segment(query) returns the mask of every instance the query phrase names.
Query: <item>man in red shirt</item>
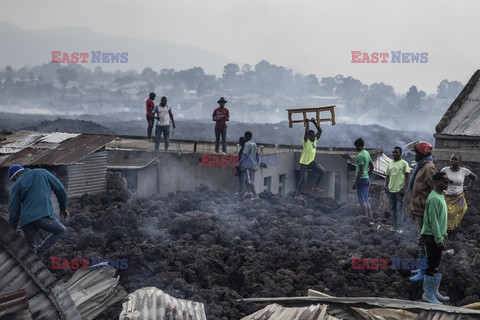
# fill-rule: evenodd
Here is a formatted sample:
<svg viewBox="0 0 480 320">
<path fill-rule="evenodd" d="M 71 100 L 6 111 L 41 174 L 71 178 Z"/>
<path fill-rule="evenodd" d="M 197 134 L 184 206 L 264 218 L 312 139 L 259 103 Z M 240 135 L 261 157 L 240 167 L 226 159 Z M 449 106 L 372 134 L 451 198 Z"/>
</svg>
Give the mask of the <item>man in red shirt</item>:
<svg viewBox="0 0 480 320">
<path fill-rule="evenodd" d="M 156 94 L 152 92 L 149 94 L 149 98 L 146 101 L 146 117 L 148 124 L 147 132 L 148 140 L 151 140 L 152 135 L 152 131 L 154 123 L 154 117 L 153 112 L 155 105 L 153 100 L 155 99 L 156 95 Z"/>
<path fill-rule="evenodd" d="M 225 155 L 226 149 L 226 134 L 227 128 L 226 121 L 229 121 L 229 111 L 225 107 L 227 100 L 222 96 L 217 102 L 220 106 L 214 110 L 212 115 L 213 121 L 216 121 L 215 128 L 215 136 L 216 140 L 215 147 L 215 152 L 218 153 L 219 151 L 219 146 L 220 134 L 222 138 L 222 150 Z"/>
</svg>

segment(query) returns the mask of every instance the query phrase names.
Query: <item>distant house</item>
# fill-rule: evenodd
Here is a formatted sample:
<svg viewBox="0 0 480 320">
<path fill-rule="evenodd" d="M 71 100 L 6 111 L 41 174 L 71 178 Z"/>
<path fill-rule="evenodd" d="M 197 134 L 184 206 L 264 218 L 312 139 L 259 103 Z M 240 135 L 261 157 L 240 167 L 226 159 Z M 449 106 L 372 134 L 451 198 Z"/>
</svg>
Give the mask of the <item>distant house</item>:
<svg viewBox="0 0 480 320">
<path fill-rule="evenodd" d="M 459 153 L 462 157 L 462 161 L 467 164 L 479 174 L 480 172 L 480 70 L 477 70 L 459 95 L 450 106 L 436 127 L 434 156 L 436 161 L 437 168 L 447 164 L 450 158 L 453 153 Z"/>
<path fill-rule="evenodd" d="M 10 165 L 17 163 L 29 168 L 42 167 L 53 173 L 64 185 L 68 191 L 69 197 L 79 196 L 85 193 L 96 194 L 107 191 L 107 181 L 106 177 L 107 169 L 107 153 L 104 149 L 106 144 L 115 138 L 113 136 L 64 133 L 59 132 L 49 133 L 43 133 L 31 131 L 20 131 L 15 133 L 3 136 L 0 142 L 0 200 L 7 203 L 10 185 L 8 177 L 8 169 Z"/>
</svg>

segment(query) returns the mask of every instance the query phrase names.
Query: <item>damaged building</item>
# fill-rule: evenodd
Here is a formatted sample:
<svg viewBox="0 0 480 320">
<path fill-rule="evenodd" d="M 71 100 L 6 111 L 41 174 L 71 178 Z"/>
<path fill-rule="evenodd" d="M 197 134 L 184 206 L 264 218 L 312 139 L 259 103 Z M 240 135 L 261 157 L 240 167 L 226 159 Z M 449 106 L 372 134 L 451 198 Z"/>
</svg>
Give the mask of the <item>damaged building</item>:
<svg viewBox="0 0 480 320">
<path fill-rule="evenodd" d="M 226 165 L 205 166 L 202 162 L 202 156 L 208 155 L 209 159 L 216 158 L 216 163 L 220 164 L 222 155 L 218 155 L 213 152 L 213 144 L 208 142 L 184 141 L 171 141 L 169 152 L 153 152 L 151 143 L 129 137 L 118 137 L 106 146 L 108 154 L 107 165 L 108 171 L 119 172 L 127 179 L 128 188 L 134 192 L 138 198 L 147 197 L 157 194 L 165 194 L 179 190 L 193 190 L 195 186 L 203 183 L 210 187 L 233 192 L 237 192 L 237 182 L 234 175 L 235 169 L 231 161 Z M 258 169 L 255 178 L 256 191 L 265 191 L 283 195 L 296 190 L 296 186 L 299 179 L 299 162 L 302 148 L 283 145 L 272 145 L 259 143 L 260 158 L 266 162 L 267 167 Z M 316 160 L 327 170 L 320 186 L 324 191 L 323 195 L 344 203 L 355 200 L 355 194 L 349 187 L 353 182 L 354 177 L 356 150 L 349 148 L 318 148 Z M 389 158 L 384 156 L 382 150 L 376 149 L 369 149 L 375 162 L 375 172 L 380 178 L 384 173 L 386 168 L 385 161 Z M 238 155 L 239 146 L 235 144 L 228 144 L 229 154 Z M 313 185 L 316 175 L 310 174 L 306 185 L 307 189 Z"/>
<path fill-rule="evenodd" d="M 44 133 L 29 131 L 21 131 L 10 134 L 1 134 L 0 139 L 0 191 L 2 202 L 6 203 L 8 192 L 8 168 L 13 164 L 19 164 L 29 168 L 41 167 L 50 171 L 64 184 L 70 197 L 75 197 L 86 193 L 95 194 L 107 191 L 107 153 L 104 146 L 115 137 L 106 135 L 80 134 L 55 132 L 51 133 Z"/>
</svg>

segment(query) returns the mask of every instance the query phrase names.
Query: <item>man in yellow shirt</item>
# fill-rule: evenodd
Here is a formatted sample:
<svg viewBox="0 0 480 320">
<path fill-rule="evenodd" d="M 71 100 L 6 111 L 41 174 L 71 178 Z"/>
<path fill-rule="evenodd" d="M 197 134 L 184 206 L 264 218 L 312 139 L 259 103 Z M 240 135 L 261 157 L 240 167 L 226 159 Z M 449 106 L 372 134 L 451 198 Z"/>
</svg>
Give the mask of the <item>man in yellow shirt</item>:
<svg viewBox="0 0 480 320">
<path fill-rule="evenodd" d="M 300 160 L 300 180 L 298 184 L 295 198 L 302 200 L 300 193 L 308 177 L 308 171 L 311 170 L 318 174 L 315 184 L 311 192 L 322 192 L 323 190 L 319 188 L 320 181 L 321 181 L 325 173 L 325 169 L 314 161 L 316 156 L 317 142 L 320 137 L 322 133 L 322 130 L 317 123 L 313 119 L 311 120 L 305 119 L 305 132 L 304 137 L 302 141 L 303 151 Z M 309 122 L 311 122 L 315 125 L 317 129 L 317 133 L 309 129 Z"/>
</svg>

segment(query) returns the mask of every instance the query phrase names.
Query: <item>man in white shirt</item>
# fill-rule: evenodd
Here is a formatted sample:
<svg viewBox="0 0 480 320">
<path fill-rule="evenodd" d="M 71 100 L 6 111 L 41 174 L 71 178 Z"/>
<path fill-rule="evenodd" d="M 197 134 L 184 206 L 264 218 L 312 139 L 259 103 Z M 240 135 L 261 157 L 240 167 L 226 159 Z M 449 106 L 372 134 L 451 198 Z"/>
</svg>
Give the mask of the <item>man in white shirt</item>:
<svg viewBox="0 0 480 320">
<path fill-rule="evenodd" d="M 245 141 L 242 158 L 240 160 L 240 166 L 246 170 L 245 174 L 245 184 L 248 192 L 244 196 L 244 198 L 249 197 L 253 200 L 260 199 L 255 189 L 255 173 L 257 170 L 259 165 L 258 148 L 256 143 L 252 140 L 253 136 L 251 132 L 247 131 L 244 135 Z"/>
<path fill-rule="evenodd" d="M 174 122 L 174 118 L 172 113 L 171 108 L 167 103 L 167 97 L 163 96 L 159 105 L 155 107 L 153 113 L 156 120 L 157 121 L 155 129 L 155 151 L 159 151 L 159 146 L 162 132 L 164 136 L 164 143 L 165 151 L 168 151 L 169 144 L 170 130 L 170 119 L 174 130 L 176 127 Z"/>
</svg>

